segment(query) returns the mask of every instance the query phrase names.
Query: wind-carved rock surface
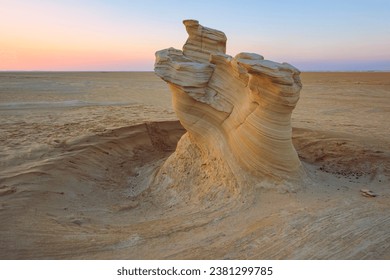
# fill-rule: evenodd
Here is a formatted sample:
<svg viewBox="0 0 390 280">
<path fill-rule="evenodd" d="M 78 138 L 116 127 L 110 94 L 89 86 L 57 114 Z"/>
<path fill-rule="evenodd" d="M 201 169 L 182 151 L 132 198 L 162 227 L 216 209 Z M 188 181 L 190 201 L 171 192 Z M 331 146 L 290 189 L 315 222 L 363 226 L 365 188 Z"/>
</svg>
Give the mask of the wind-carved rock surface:
<svg viewBox="0 0 390 280">
<path fill-rule="evenodd" d="M 174 185 L 188 183 L 195 178 L 199 179 L 197 184 L 209 185 L 210 190 L 215 187 L 220 191 L 224 186 L 232 190 L 250 184 L 260 185 L 271 182 L 280 186 L 302 178 L 304 173 L 300 161 L 292 143 L 291 114 L 298 100 L 301 88 L 300 71 L 288 63 L 278 63 L 266 60 L 260 55 L 252 53 L 240 53 L 234 57 L 225 54 L 227 38 L 223 32 L 204 27 L 195 20 L 183 20 L 189 36 L 182 50 L 171 48 L 156 52 L 155 73 L 167 82 L 173 94 L 173 105 L 179 119 L 187 131 L 180 141 L 174 154 L 165 162 L 158 175 L 160 181 L 168 181 Z"/>
</svg>

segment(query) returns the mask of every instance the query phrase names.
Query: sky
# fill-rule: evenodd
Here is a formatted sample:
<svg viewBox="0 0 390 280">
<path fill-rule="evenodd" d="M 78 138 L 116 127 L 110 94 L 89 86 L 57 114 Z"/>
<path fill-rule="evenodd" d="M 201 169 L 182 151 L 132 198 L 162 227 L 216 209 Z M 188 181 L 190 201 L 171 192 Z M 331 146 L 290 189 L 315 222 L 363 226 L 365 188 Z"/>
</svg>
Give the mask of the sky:
<svg viewBox="0 0 390 280">
<path fill-rule="evenodd" d="M 182 19 L 197 19 L 202 25 L 223 31 L 227 37 L 227 53 L 233 56 L 240 52 L 254 52 L 262 55 L 267 59 L 279 62 L 288 62 L 303 71 L 365 71 L 369 70 L 390 71 L 390 0 L 384 0 L 306 0 L 252 0 L 225 1 L 213 0 L 180 1 L 174 0 L 0 0 L 0 71 L 153 71 L 154 53 L 158 50 L 170 47 L 181 49 L 187 37 Z"/>
</svg>

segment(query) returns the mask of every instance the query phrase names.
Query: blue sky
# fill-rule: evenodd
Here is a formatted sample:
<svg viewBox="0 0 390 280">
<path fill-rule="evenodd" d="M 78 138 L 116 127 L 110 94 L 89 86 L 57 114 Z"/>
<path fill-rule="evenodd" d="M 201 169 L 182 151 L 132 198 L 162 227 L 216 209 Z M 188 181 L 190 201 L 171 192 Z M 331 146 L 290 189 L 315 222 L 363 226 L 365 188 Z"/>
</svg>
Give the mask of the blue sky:
<svg viewBox="0 0 390 280">
<path fill-rule="evenodd" d="M 281 62 L 289 62 L 304 71 L 312 70 L 331 71 L 354 70 L 390 70 L 390 1 L 354 1 L 350 0 L 338 1 L 260 1 L 224 1 L 200 0 L 194 1 L 160 0 L 94 0 L 77 1 L 73 0 L 0 0 L 0 24 L 3 28 L 0 40 L 0 70 L 116 70 L 120 71 L 153 70 L 154 51 L 172 46 L 181 49 L 187 36 L 181 20 L 190 18 L 199 20 L 200 24 L 224 31 L 228 38 L 227 53 L 233 55 L 245 51 L 262 54 L 265 58 Z"/>
</svg>

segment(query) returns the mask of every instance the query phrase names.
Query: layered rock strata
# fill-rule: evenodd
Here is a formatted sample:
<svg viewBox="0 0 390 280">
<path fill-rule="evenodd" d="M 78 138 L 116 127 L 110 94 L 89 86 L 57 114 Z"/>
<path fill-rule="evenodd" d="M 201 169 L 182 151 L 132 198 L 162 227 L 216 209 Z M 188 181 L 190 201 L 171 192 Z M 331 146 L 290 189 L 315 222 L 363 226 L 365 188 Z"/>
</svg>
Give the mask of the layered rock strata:
<svg viewBox="0 0 390 280">
<path fill-rule="evenodd" d="M 182 50 L 171 48 L 156 52 L 155 73 L 167 82 L 173 94 L 173 105 L 179 119 L 187 131 L 180 142 L 176 151 L 163 167 L 165 176 L 169 173 L 182 168 L 184 157 L 188 161 L 189 150 L 194 149 L 193 161 L 202 161 L 204 165 L 212 159 L 230 173 L 229 178 L 234 178 L 239 184 L 244 181 L 259 182 L 267 181 L 282 182 L 300 179 L 303 173 L 301 164 L 292 142 L 291 114 L 298 101 L 301 88 L 300 71 L 288 63 L 278 63 L 264 59 L 261 55 L 250 53 L 240 53 L 233 57 L 225 54 L 227 38 L 223 32 L 202 26 L 195 20 L 185 20 L 184 24 L 189 36 Z M 190 171 L 202 175 L 202 169 Z M 214 170 L 215 175 L 220 173 Z M 215 165 L 212 169 L 218 169 Z"/>
</svg>

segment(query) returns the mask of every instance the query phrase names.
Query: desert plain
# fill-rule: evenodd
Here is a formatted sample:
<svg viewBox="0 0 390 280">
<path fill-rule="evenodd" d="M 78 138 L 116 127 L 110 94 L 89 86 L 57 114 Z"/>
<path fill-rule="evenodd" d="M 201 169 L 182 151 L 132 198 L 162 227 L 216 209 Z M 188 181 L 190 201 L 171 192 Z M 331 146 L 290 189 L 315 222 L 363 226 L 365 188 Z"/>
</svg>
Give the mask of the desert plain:
<svg viewBox="0 0 390 280">
<path fill-rule="evenodd" d="M 175 149 L 178 141 L 185 132 L 172 107 L 171 94 L 166 84 L 152 72 L 0 72 L 0 259 L 390 259 L 390 73 L 382 72 L 305 72 L 301 74 L 302 88 L 299 101 L 292 115 L 293 143 L 308 178 L 293 191 L 269 188 L 248 188 L 239 193 L 229 192 L 221 194 L 189 178 L 186 185 L 170 189 L 160 188 L 152 182 L 155 174 Z"/>
</svg>

